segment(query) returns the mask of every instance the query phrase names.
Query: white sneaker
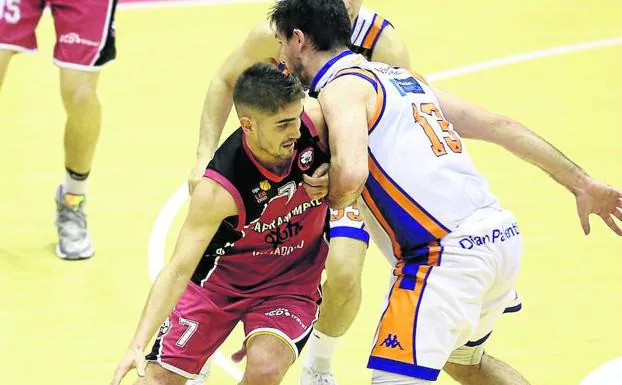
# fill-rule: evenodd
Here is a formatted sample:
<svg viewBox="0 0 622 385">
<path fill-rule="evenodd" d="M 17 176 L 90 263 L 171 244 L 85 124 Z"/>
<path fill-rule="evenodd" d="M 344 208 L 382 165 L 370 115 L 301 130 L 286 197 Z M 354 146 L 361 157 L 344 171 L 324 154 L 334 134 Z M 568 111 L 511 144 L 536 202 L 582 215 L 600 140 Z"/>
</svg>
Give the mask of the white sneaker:
<svg viewBox="0 0 622 385">
<path fill-rule="evenodd" d="M 300 385 L 338 385 L 332 373 L 328 372 L 318 372 L 310 368 L 304 367 L 302 369 L 300 380 Z"/>
<path fill-rule="evenodd" d="M 85 195 L 73 195 L 64 192 L 61 184 L 57 189 L 55 199 L 57 207 L 55 225 L 56 223 L 59 240 L 56 249 L 57 256 L 66 260 L 75 260 L 86 259 L 92 257 L 95 251 L 89 234 L 87 230 L 87 226 L 86 215 L 84 211 Z"/>
</svg>

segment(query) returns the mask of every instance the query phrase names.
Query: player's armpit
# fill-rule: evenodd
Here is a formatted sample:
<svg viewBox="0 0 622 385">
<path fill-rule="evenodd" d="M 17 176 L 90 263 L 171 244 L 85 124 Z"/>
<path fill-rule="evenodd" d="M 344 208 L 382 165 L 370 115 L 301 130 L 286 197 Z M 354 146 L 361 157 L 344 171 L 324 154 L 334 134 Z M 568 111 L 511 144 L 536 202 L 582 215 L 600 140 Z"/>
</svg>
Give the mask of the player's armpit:
<svg viewBox="0 0 622 385">
<path fill-rule="evenodd" d="M 315 98 L 307 96 L 304 100 L 304 113 L 310 120 L 314 127 L 317 132 L 321 145 L 327 149 L 328 149 L 328 135 L 326 122 L 319 101 Z"/>
<path fill-rule="evenodd" d="M 395 28 L 387 27 L 382 32 L 374 48 L 372 59 L 373 61 L 387 64 L 407 69 L 411 69 L 410 57 L 407 46 Z"/>
<path fill-rule="evenodd" d="M 190 205 L 186 219 L 180 231 L 175 249 L 169 267 L 181 274 L 191 275 L 212 238 L 218 229 L 223 219 L 238 214 L 235 200 L 229 192 L 220 183 L 208 178 L 203 178 L 194 191 L 191 197 Z"/>
</svg>

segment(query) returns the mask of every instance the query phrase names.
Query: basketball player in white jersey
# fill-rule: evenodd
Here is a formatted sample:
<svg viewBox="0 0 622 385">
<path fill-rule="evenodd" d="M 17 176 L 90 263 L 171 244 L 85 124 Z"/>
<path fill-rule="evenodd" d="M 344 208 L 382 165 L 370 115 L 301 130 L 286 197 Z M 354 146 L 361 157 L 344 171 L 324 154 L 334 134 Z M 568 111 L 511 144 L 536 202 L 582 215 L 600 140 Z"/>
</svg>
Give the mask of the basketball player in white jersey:
<svg viewBox="0 0 622 385">
<path fill-rule="evenodd" d="M 527 384 L 526 380 L 508 365 L 484 353 L 484 345 L 496 321 L 515 299 L 513 285 L 516 279 L 522 246 L 520 230 L 511 213 L 501 207 L 482 176 L 473 167 L 460 136 L 445 118 L 442 107 L 465 122 L 464 136 L 489 139 L 504 135 L 495 130 L 479 131 L 473 124 L 485 114 L 446 94 L 437 95 L 424 79 L 405 70 L 378 63 L 371 63 L 347 49 L 350 33 L 347 13 L 341 3 L 329 0 L 280 0 L 274 7 L 271 18 L 282 46 L 282 58 L 289 69 L 309 85 L 311 93 L 318 93 L 329 131 L 331 157 L 329 203 L 334 208 L 347 206 L 362 195 L 372 237 L 395 267 L 385 309 L 379 325 L 368 365 L 373 371 L 373 384 L 425 384 L 435 380 L 442 368 L 461 384 Z M 585 233 L 589 232 L 588 214 L 597 213 L 618 235 L 622 233 L 612 217 L 622 220 L 622 192 L 593 179 L 551 146 L 527 130 L 519 129 L 526 135 L 514 137 L 514 144 L 507 147 L 548 172 L 576 195 L 579 214 Z"/>
<path fill-rule="evenodd" d="M 596 188 L 589 193 L 577 194 L 579 187 L 571 181 L 575 174 L 572 163 L 548 143 L 517 122 L 470 105 L 450 94 L 436 90 L 448 120 L 456 124 L 456 129 L 461 136 L 488 141 L 499 145 L 548 172 L 556 180 L 576 193 L 580 202 L 579 213 L 585 230 L 588 226 L 587 215 L 600 209 L 592 206 L 595 193 L 608 192 L 607 187 L 587 177 L 585 185 L 596 184 Z M 314 338 L 309 342 L 302 376 L 302 385 L 327 384 L 335 383 L 330 371 L 330 362 L 339 338 L 348 328 L 356 315 L 360 301 L 360 275 L 363 261 L 352 256 L 346 261 L 337 260 L 338 253 L 331 253 L 327 267 L 328 279 L 324 292 L 321 316 L 314 331 Z M 217 145 L 231 107 L 231 88 L 240 73 L 247 67 L 258 61 L 278 63 L 279 45 L 274 36 L 274 31 L 268 23 L 262 22 L 253 28 L 246 39 L 228 57 L 211 81 L 205 101 L 201 122 L 200 139 L 197 151 L 197 161 L 189 181 L 191 188 L 202 176 L 206 165 Z M 409 54 L 403 41 L 392 25 L 378 14 L 361 6 L 362 0 L 344 0 L 352 26 L 348 45 L 353 52 L 360 53 L 369 59 L 410 69 Z M 314 180 L 311 182 L 318 185 L 326 181 Z M 195 384 L 203 383 L 201 378 Z"/>
<path fill-rule="evenodd" d="M 218 146 L 220 137 L 232 106 L 232 94 L 233 86 L 238 77 L 244 70 L 257 62 L 280 64 L 278 60 L 280 48 L 274 32 L 269 23 L 264 20 L 256 25 L 250 32 L 245 41 L 238 46 L 223 63 L 219 71 L 211 80 L 204 104 L 201 120 L 200 137 L 197 149 L 197 160 L 189 179 L 190 191 L 202 179 L 207 164 Z M 348 264 L 336 258 L 337 253 L 331 251 L 329 255 L 330 260 L 327 265 L 327 282 L 322 290 L 327 299 L 322 304 L 321 318 L 316 325 L 315 336 L 310 342 L 307 357 L 332 355 L 337 341 L 331 337 L 341 336 L 349 327 L 357 313 L 360 302 L 360 275 L 362 267 L 363 255 L 356 256 L 348 255 Z M 410 67 L 405 47 L 390 22 L 377 13 L 362 6 L 362 0 L 344 0 L 352 24 L 349 47 L 355 52 L 359 53 L 371 60 L 393 63 L 406 67 Z M 314 378 L 313 382 L 322 383 L 322 378 L 332 381 L 329 371 L 329 360 L 320 359 L 315 365 L 318 373 L 305 370 L 303 375 L 309 378 Z M 198 378 L 187 385 L 198 385 L 203 383 L 208 371 L 206 368 Z M 312 190 L 314 186 L 306 186 L 308 190 Z M 310 361 L 304 367 L 311 367 Z M 326 181 L 313 181 L 318 184 Z M 339 295 L 330 295 L 332 291 Z"/>
</svg>

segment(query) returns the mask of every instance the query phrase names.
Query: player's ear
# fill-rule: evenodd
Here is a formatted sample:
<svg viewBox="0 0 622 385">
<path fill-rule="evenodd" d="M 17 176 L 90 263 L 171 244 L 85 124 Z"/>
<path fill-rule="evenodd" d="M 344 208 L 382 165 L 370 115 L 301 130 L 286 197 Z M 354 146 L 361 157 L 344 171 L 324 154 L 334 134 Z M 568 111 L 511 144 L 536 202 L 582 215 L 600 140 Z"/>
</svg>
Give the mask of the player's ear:
<svg viewBox="0 0 622 385">
<path fill-rule="evenodd" d="M 295 41 L 299 47 L 303 45 L 306 41 L 306 37 L 304 33 L 299 29 L 294 29 L 293 32 L 292 38 L 296 39 Z"/>
<path fill-rule="evenodd" d="M 240 124 L 245 134 L 247 134 L 251 132 L 252 130 L 252 122 L 250 118 L 246 117 L 240 117 Z"/>
</svg>

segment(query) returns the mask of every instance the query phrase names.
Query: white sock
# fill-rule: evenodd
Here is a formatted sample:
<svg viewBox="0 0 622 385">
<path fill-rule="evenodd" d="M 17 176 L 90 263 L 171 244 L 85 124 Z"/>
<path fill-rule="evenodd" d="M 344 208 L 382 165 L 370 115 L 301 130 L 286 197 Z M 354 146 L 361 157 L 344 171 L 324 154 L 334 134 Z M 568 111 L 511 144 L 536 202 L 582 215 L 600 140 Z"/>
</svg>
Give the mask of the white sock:
<svg viewBox="0 0 622 385">
<path fill-rule="evenodd" d="M 314 329 L 307 344 L 307 352 L 305 358 L 304 366 L 323 373 L 331 371 L 331 361 L 336 349 L 340 337 L 332 337 L 324 334 L 318 330 Z"/>
<path fill-rule="evenodd" d="M 69 193 L 75 195 L 85 195 L 86 193 L 87 179 L 88 175 L 82 178 L 80 175 L 80 179 L 76 179 L 72 176 L 70 172 L 66 170 L 65 177 L 65 181 L 63 185 L 63 193 Z"/>
</svg>

